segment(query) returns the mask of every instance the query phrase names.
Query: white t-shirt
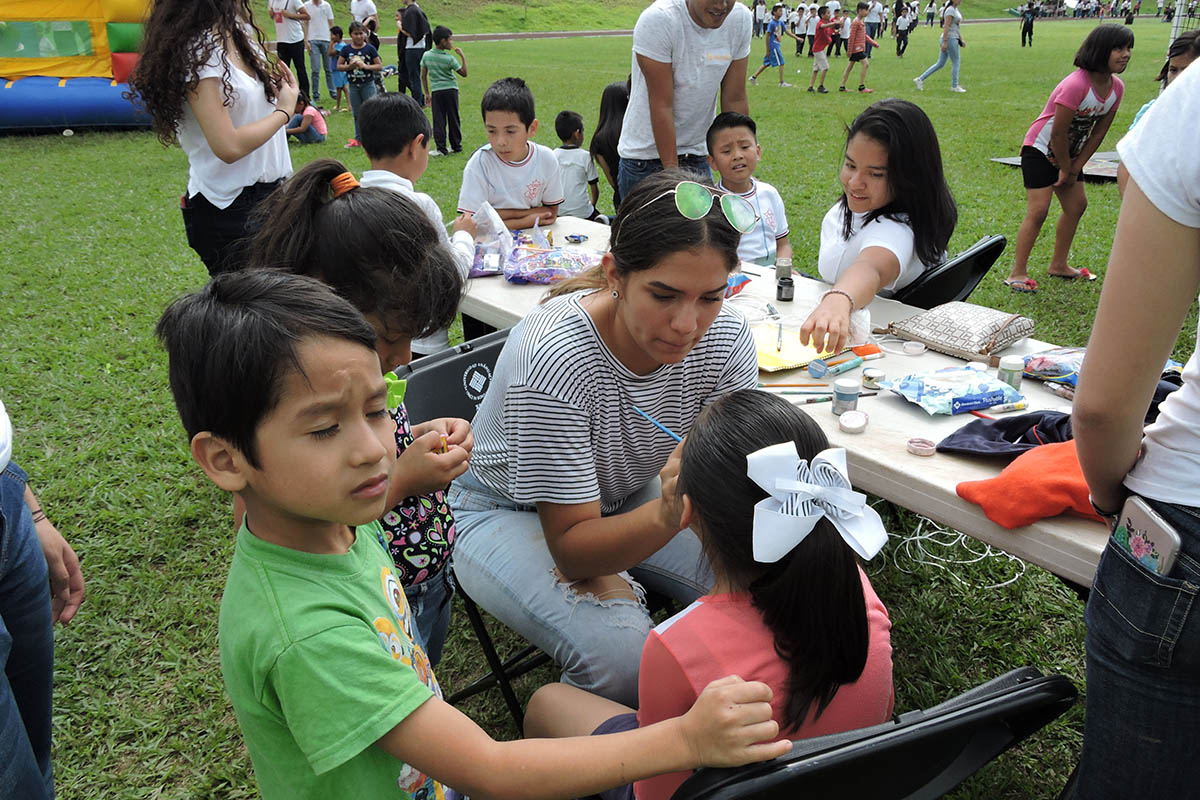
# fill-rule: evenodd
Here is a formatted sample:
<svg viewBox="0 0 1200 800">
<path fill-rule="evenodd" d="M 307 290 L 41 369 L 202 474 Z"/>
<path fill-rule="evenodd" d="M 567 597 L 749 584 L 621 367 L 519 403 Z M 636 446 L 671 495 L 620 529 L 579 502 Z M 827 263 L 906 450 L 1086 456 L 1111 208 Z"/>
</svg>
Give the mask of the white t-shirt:
<svg viewBox="0 0 1200 800">
<path fill-rule="evenodd" d="M 765 16 L 765 5 L 761 3 L 756 3 L 754 7 L 754 19 L 759 22 L 762 22 Z"/>
<path fill-rule="evenodd" d="M 793 10 L 788 17 L 788 24 L 791 30 L 795 32 L 800 22 L 800 15 L 797 10 Z"/>
<path fill-rule="evenodd" d="M 913 20 L 910 14 L 904 14 L 896 18 L 896 27 L 897 31 L 907 31 L 912 26 Z"/>
<path fill-rule="evenodd" d="M 406 196 L 418 205 L 438 230 L 440 239 L 452 252 L 459 272 L 464 281 L 469 277 L 475 250 L 473 238 L 464 231 L 455 232 L 453 236 L 449 236 L 438 205 L 429 194 L 417 192 L 409 180 L 387 170 L 368 170 L 363 173 L 359 186 L 386 188 Z M 448 329 L 442 329 L 428 336 L 412 340 L 413 348 L 425 354 L 449 349 Z"/>
<path fill-rule="evenodd" d="M 819 20 L 817 13 L 813 12 L 809 17 L 807 21 L 805 34 L 811 36 L 815 36 L 816 31 Z"/>
<path fill-rule="evenodd" d="M 852 24 L 854 17 L 848 13 L 843 17 L 843 23 L 840 37 L 843 39 L 849 39 Z"/>
<path fill-rule="evenodd" d="M 755 388 L 758 373 L 754 341 L 745 317 L 724 307 L 707 332 L 680 363 L 663 365 L 644 377 L 631 372 L 610 352 L 580 300 L 586 291 L 549 299 L 513 328 L 497 361 L 494 378 L 473 422 L 475 439 L 470 471 L 481 483 L 520 504 L 543 502 L 579 504 L 600 500 L 604 513 L 613 512 L 627 497 L 652 481 L 665 464 L 676 443 L 632 410 L 635 405 L 681 435 L 687 433 L 702 409 L 722 395 L 740 389 Z"/>
<path fill-rule="evenodd" d="M 880 23 L 883 5 L 875 0 L 870 0 L 868 12 L 864 20 L 865 23 Z"/>
<path fill-rule="evenodd" d="M 1117 146 L 1121 161 L 1148 200 L 1172 221 L 1190 228 L 1200 228 L 1200 163 L 1195 154 L 1200 151 L 1200 127 L 1194 124 L 1181 124 L 1180 120 L 1196 120 L 1200 110 L 1200 72 L 1189 69 L 1179 75 L 1146 113 L 1137 127 L 1124 136 Z M 1142 457 L 1123 482 L 1132 491 L 1157 500 L 1200 507 L 1200 358 L 1200 330 L 1196 348 L 1184 366 L 1182 387 L 1160 404 L 1158 420 L 1145 428 Z"/>
<path fill-rule="evenodd" d="M 275 21 L 276 41 L 280 43 L 293 43 L 302 41 L 304 37 L 304 29 L 301 20 L 284 17 L 279 21 Z M 298 13 L 303 6 L 302 0 L 270 0 L 268 8 L 272 12 L 286 11 L 290 13 Z"/>
<path fill-rule="evenodd" d="M 474 152 L 463 169 L 463 180 L 458 201 L 458 212 L 473 213 L 486 201 L 497 209 L 526 209 L 541 206 L 557 206 L 564 200 L 561 172 L 553 150 L 529 140 L 527 156 L 517 163 L 504 161 L 492 151 L 490 144 L 485 145 Z"/>
<path fill-rule="evenodd" d="M 751 178 L 752 185 L 749 191 L 740 195 L 750 202 L 759 218 L 754 229 L 742 235 L 738 250 L 739 260 L 754 263 L 775 263 L 776 241 L 789 235 L 789 228 L 782 199 L 778 191 L 770 184 Z M 729 191 L 722 183 L 718 182 L 717 187 Z"/>
<path fill-rule="evenodd" d="M 900 264 L 900 272 L 896 280 L 878 291 L 880 297 L 890 297 L 920 276 L 926 268 L 915 253 L 913 231 L 909 225 L 882 216 L 864 227 L 862 223 L 866 214 L 852 214 L 852 236 L 847 240 L 843 238 L 843 209 L 840 200 L 825 215 L 821 227 L 818 271 L 822 280 L 833 285 L 855 261 L 862 250 L 869 247 L 883 247 L 894 253 Z"/>
<path fill-rule="evenodd" d="M 305 3 L 305 7 L 310 16 L 307 26 L 307 36 L 310 41 L 322 41 L 327 42 L 331 40 L 330 27 L 334 18 L 333 8 L 328 0 L 323 0 L 319 5 L 314 2 Z"/>
<path fill-rule="evenodd" d="M 189 104 L 185 103 L 177 134 L 181 146 L 188 158 L 189 168 L 187 193 L 190 198 L 200 193 L 217 208 L 226 209 L 245 188 L 259 182 L 272 182 L 291 176 L 292 169 L 284 125 L 263 145 L 231 164 L 225 163 L 214 154 Z M 233 95 L 232 105 L 227 108 L 235 129 L 273 114 L 276 106 L 266 98 L 262 84 L 236 66 L 227 63 L 223 48 L 217 44 L 206 62 L 197 69 L 198 80 L 213 78 L 221 81 L 227 64 Z"/>
<path fill-rule="evenodd" d="M 706 132 L 714 119 L 721 82 L 732 62 L 747 58 L 751 49 L 752 19 L 748 8 L 737 1 L 719 29 L 709 29 L 698 27 L 688 12 L 686 0 L 656 0 L 639 17 L 634 30 L 632 64 L 632 89 L 618 146 L 618 153 L 623 158 L 648 160 L 660 158 L 651 128 L 649 98 L 645 78 L 637 62 L 637 55 L 672 66 L 674 91 L 674 117 L 677 154 L 706 155 Z"/>
<path fill-rule="evenodd" d="M 13 433 L 10 421 L 2 402 L 0 402 L 0 471 L 3 471 L 7 466 L 11 458 L 12 452 Z"/>
<path fill-rule="evenodd" d="M 559 147 L 552 152 L 559 163 L 562 184 L 565 199 L 559 209 L 559 215 L 589 218 L 595 208 L 591 202 L 588 187 L 590 183 L 599 181 L 595 164 L 588 151 L 577 147 L 571 148 Z"/>
<path fill-rule="evenodd" d="M 832 18 L 833 13 L 840 9 L 841 7 L 839 0 L 830 0 L 826 4 L 830 11 L 831 16 Z"/>
<path fill-rule="evenodd" d="M 364 24 L 367 18 L 378 13 L 375 3 L 371 0 L 351 0 L 350 6 L 352 18 L 356 21 Z M 347 30 L 347 38 L 349 34 Z"/>
</svg>

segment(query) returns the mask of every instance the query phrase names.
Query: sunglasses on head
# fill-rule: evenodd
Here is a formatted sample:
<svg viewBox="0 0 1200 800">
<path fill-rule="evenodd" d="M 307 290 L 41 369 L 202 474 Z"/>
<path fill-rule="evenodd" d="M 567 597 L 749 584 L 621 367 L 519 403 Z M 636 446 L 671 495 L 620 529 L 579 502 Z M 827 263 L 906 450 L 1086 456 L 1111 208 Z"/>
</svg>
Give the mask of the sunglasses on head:
<svg viewBox="0 0 1200 800">
<path fill-rule="evenodd" d="M 697 220 L 707 215 L 712 207 L 714 199 L 719 198 L 720 207 L 726 220 L 739 232 L 744 234 L 753 230 L 759 218 L 751 203 L 739 195 L 730 193 L 693 181 L 682 181 L 672 188 L 655 197 L 633 212 L 636 213 L 669 194 L 674 194 L 675 205 L 680 214 L 688 219 Z"/>
</svg>

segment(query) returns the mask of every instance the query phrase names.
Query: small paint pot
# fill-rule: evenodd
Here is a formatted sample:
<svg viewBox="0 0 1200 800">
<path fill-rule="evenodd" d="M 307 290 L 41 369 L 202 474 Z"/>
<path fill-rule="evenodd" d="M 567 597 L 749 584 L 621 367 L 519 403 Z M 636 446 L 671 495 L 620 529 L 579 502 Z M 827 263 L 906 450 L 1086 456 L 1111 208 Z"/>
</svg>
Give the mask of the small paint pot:
<svg viewBox="0 0 1200 800">
<path fill-rule="evenodd" d="M 936 444 L 929 439 L 921 438 L 912 438 L 906 443 L 906 448 L 908 452 L 914 455 L 922 457 L 928 457 L 933 456 L 936 452 Z"/>
<path fill-rule="evenodd" d="M 881 368 L 863 368 L 862 377 L 863 386 L 872 389 L 880 389 L 879 382 L 886 380 L 886 374 Z"/>
<path fill-rule="evenodd" d="M 1022 380 L 1024 365 L 1024 359 L 1020 356 L 1013 355 L 1001 358 L 997 372 L 997 378 L 1001 381 L 1010 385 L 1016 390 L 1020 390 Z"/>
<path fill-rule="evenodd" d="M 839 416 L 839 429 L 844 432 L 852 434 L 859 434 L 864 432 L 868 424 L 869 418 L 865 412 L 858 410 L 852 410 L 844 413 Z"/>
<path fill-rule="evenodd" d="M 832 413 L 839 416 L 845 413 L 856 409 L 861 387 L 858 379 L 848 378 L 835 380 L 833 387 Z"/>
<path fill-rule="evenodd" d="M 795 291 L 794 282 L 791 277 L 785 277 L 777 279 L 777 292 L 776 296 L 778 302 L 788 302 L 793 300 Z"/>
</svg>

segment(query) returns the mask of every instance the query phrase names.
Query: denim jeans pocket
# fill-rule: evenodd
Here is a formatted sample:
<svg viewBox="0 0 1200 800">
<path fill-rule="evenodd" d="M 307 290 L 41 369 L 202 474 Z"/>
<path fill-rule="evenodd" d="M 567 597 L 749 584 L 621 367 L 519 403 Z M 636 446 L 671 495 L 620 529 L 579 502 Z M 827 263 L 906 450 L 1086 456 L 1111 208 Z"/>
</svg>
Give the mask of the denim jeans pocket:
<svg viewBox="0 0 1200 800">
<path fill-rule="evenodd" d="M 1181 564 L 1171 572 L 1177 577 L 1161 576 L 1142 565 L 1111 538 L 1102 556 L 1085 613 L 1089 636 L 1099 638 L 1120 657 L 1134 664 L 1164 668 L 1183 668 L 1197 663 L 1199 619 L 1192 613 L 1198 589 L 1197 577 Z"/>
</svg>

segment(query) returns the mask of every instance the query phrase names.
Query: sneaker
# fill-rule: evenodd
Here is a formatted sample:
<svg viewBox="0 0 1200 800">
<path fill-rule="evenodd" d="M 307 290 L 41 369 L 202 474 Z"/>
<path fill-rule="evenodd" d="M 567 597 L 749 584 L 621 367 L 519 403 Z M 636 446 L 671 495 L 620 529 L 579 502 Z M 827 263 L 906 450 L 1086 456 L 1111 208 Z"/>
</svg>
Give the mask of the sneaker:
<svg viewBox="0 0 1200 800">
<path fill-rule="evenodd" d="M 822 85 L 817 88 L 817 93 L 828 93 L 828 90 Z"/>
<path fill-rule="evenodd" d="M 873 93 L 873 90 L 864 86 L 865 85 L 860 85 L 858 89 L 858 93 Z"/>
<path fill-rule="evenodd" d="M 814 93 L 815 91 L 814 87 L 810 85 L 807 90 L 810 93 Z"/>
<path fill-rule="evenodd" d="M 756 77 L 752 76 L 749 79 L 749 83 L 752 85 L 757 85 L 757 81 Z"/>
<path fill-rule="evenodd" d="M 839 86 L 839 92 L 845 92 L 847 91 L 845 86 L 843 85 L 841 86 Z"/>
<path fill-rule="evenodd" d="M 459 148 L 457 149 L 452 149 L 451 152 L 453 154 L 459 154 L 463 152 L 463 148 Z"/>
<path fill-rule="evenodd" d="M 965 93 L 966 89 L 960 86 L 952 86 L 950 90 L 957 93 Z"/>
<path fill-rule="evenodd" d="M 352 138 L 344 145 L 344 149 L 349 149 L 361 147 L 361 144 L 356 139 Z"/>
<path fill-rule="evenodd" d="M 917 77 L 912 80 L 916 86 L 917 90 L 923 91 L 923 80 L 921 77 Z"/>
<path fill-rule="evenodd" d="M 782 88 L 786 87 L 790 87 L 793 85 L 792 84 L 782 81 L 778 85 Z"/>
<path fill-rule="evenodd" d="M 438 149 L 434 149 L 429 152 L 429 157 L 440 157 L 446 154 L 446 153 Z"/>
</svg>

